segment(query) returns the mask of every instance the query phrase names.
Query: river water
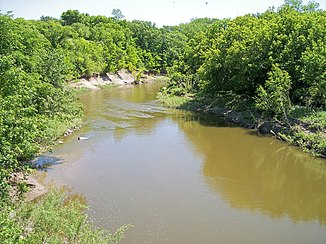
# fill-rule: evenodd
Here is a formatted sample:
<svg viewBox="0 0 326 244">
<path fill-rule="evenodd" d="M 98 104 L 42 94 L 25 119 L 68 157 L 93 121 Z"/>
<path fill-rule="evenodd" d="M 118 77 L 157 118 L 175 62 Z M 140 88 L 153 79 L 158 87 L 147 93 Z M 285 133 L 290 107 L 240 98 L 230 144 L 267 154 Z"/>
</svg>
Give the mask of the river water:
<svg viewBox="0 0 326 244">
<path fill-rule="evenodd" d="M 134 226 L 127 231 L 123 243 L 293 243 L 326 243 L 326 161 L 314 158 L 296 148 L 269 137 L 257 136 L 252 131 L 230 126 L 222 120 L 205 116 L 163 108 L 154 97 L 161 84 L 152 84 L 93 91 L 80 96 L 85 109 L 85 115 L 82 129 L 74 134 L 65 138 L 64 143 L 54 148 L 53 152 L 45 155 L 42 159 L 51 164 L 44 175 L 45 181 L 66 186 L 85 199 L 89 206 L 88 215 L 95 224 L 113 231 L 121 225 L 130 224 Z M 78 136 L 86 140 L 77 140 Z"/>
</svg>

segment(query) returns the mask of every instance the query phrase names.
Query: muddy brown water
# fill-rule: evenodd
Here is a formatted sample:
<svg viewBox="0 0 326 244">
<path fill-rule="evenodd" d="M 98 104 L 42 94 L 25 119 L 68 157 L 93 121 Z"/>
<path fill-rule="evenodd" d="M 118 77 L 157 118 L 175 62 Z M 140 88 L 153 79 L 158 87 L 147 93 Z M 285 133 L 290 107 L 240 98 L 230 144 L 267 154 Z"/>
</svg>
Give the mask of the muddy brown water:
<svg viewBox="0 0 326 244">
<path fill-rule="evenodd" d="M 326 160 L 314 158 L 296 148 L 269 137 L 255 135 L 252 131 L 228 125 L 222 120 L 192 113 L 166 109 L 154 98 L 161 84 L 152 84 L 95 91 L 80 96 L 85 108 L 85 115 L 82 129 L 74 134 L 64 139 L 64 143 L 54 148 L 53 152 L 45 155 L 40 160 L 51 164 L 45 176 L 45 181 L 66 186 L 85 197 L 89 207 L 88 215 L 95 224 L 113 231 L 120 226 L 129 223 L 134 226 L 127 231 L 123 243 L 295 243 L 326 243 Z M 85 140 L 76 140 L 80 137 Z"/>
</svg>

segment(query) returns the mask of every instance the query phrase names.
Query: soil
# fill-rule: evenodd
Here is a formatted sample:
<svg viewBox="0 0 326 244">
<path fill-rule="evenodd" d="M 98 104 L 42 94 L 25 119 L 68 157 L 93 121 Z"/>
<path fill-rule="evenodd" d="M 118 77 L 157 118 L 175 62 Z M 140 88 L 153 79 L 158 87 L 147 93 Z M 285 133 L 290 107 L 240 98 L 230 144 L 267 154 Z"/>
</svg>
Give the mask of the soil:
<svg viewBox="0 0 326 244">
<path fill-rule="evenodd" d="M 147 83 L 152 81 L 159 77 L 158 76 L 154 76 L 143 74 L 138 82 L 132 73 L 126 70 L 119 70 L 118 72 L 114 73 L 109 73 L 102 75 L 95 75 L 91 77 L 85 78 L 87 77 L 84 77 L 78 80 L 78 82 L 73 82 L 69 84 L 70 87 L 79 88 L 84 88 L 92 90 L 96 90 L 101 89 L 101 86 L 111 85 L 115 85 L 117 86 L 134 84 L 143 83 Z"/>
</svg>

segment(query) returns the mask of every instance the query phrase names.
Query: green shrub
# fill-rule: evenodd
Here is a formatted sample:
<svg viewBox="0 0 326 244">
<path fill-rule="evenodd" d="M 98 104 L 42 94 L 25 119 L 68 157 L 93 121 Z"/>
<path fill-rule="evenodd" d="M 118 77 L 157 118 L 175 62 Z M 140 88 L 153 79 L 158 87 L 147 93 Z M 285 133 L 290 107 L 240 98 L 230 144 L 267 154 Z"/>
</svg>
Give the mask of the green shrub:
<svg viewBox="0 0 326 244">
<path fill-rule="evenodd" d="M 291 102 L 289 97 L 289 93 L 291 86 L 291 82 L 289 74 L 275 65 L 273 65 L 272 70 L 268 74 L 268 79 L 265 84 L 265 88 L 261 86 L 258 87 L 257 92 L 256 103 L 257 107 L 264 111 L 268 114 L 280 119 L 284 121 L 288 121 L 288 114 L 291 108 Z"/>
<path fill-rule="evenodd" d="M 83 202 L 83 198 L 78 195 L 67 195 L 64 190 L 52 189 L 45 197 L 34 203 L 17 202 L 13 205 L 7 205 L 2 207 L 0 214 L 0 242 L 3 243 L 76 243 L 118 243 L 124 236 L 124 232 L 130 226 L 121 226 L 113 235 L 103 229 L 94 227 L 88 219 L 85 213 L 86 206 Z"/>
</svg>

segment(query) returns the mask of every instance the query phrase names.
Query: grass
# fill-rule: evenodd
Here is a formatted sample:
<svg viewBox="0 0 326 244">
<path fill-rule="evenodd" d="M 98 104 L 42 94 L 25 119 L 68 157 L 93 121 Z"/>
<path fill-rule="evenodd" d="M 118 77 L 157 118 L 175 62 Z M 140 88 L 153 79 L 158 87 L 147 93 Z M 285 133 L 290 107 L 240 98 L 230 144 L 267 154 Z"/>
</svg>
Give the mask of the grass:
<svg viewBox="0 0 326 244">
<path fill-rule="evenodd" d="M 267 118 L 263 116 L 255 106 L 252 99 L 230 93 L 222 93 L 209 96 L 200 96 L 193 98 L 190 96 L 179 96 L 171 94 L 163 89 L 157 96 L 160 101 L 168 107 L 194 111 L 202 111 L 207 112 L 222 111 L 225 109 L 240 113 L 243 119 L 249 122 L 249 124 L 256 124 L 260 121 L 265 120 L 273 121 L 273 118 Z M 280 132 L 278 135 L 279 138 L 284 140 L 291 144 L 299 146 L 305 151 L 309 152 L 315 156 L 326 157 L 326 111 L 299 106 L 294 106 L 288 117 L 295 121 L 291 128 L 288 128 L 287 132 Z M 280 121 L 274 121 L 277 123 Z"/>
<path fill-rule="evenodd" d="M 103 229 L 94 227 L 84 212 L 87 208 L 82 197 L 75 195 L 69 195 L 62 189 L 52 189 L 47 195 L 36 202 L 32 203 L 27 203 L 22 200 L 11 205 L 2 206 L 0 214 L 0 243 L 72 243 L 118 243 L 124 236 L 124 232 L 131 226 L 122 226 L 113 234 Z"/>
<path fill-rule="evenodd" d="M 318 109 L 307 108 L 300 106 L 295 106 L 292 111 L 291 110 L 290 116 L 308 124 L 312 129 L 323 130 L 326 128 L 326 111 L 325 111 Z"/>
<path fill-rule="evenodd" d="M 157 99 L 161 102 L 166 106 L 172 108 L 179 108 L 192 100 L 192 98 L 191 97 L 183 96 L 177 96 L 169 95 L 159 92 L 157 95 Z"/>
<path fill-rule="evenodd" d="M 320 109 L 316 109 L 308 108 L 300 106 L 295 106 L 290 113 L 290 117 L 296 119 L 301 126 L 294 126 L 293 132 L 290 136 L 291 140 L 305 150 L 309 151 L 316 156 L 326 157 L 326 112 Z"/>
</svg>

